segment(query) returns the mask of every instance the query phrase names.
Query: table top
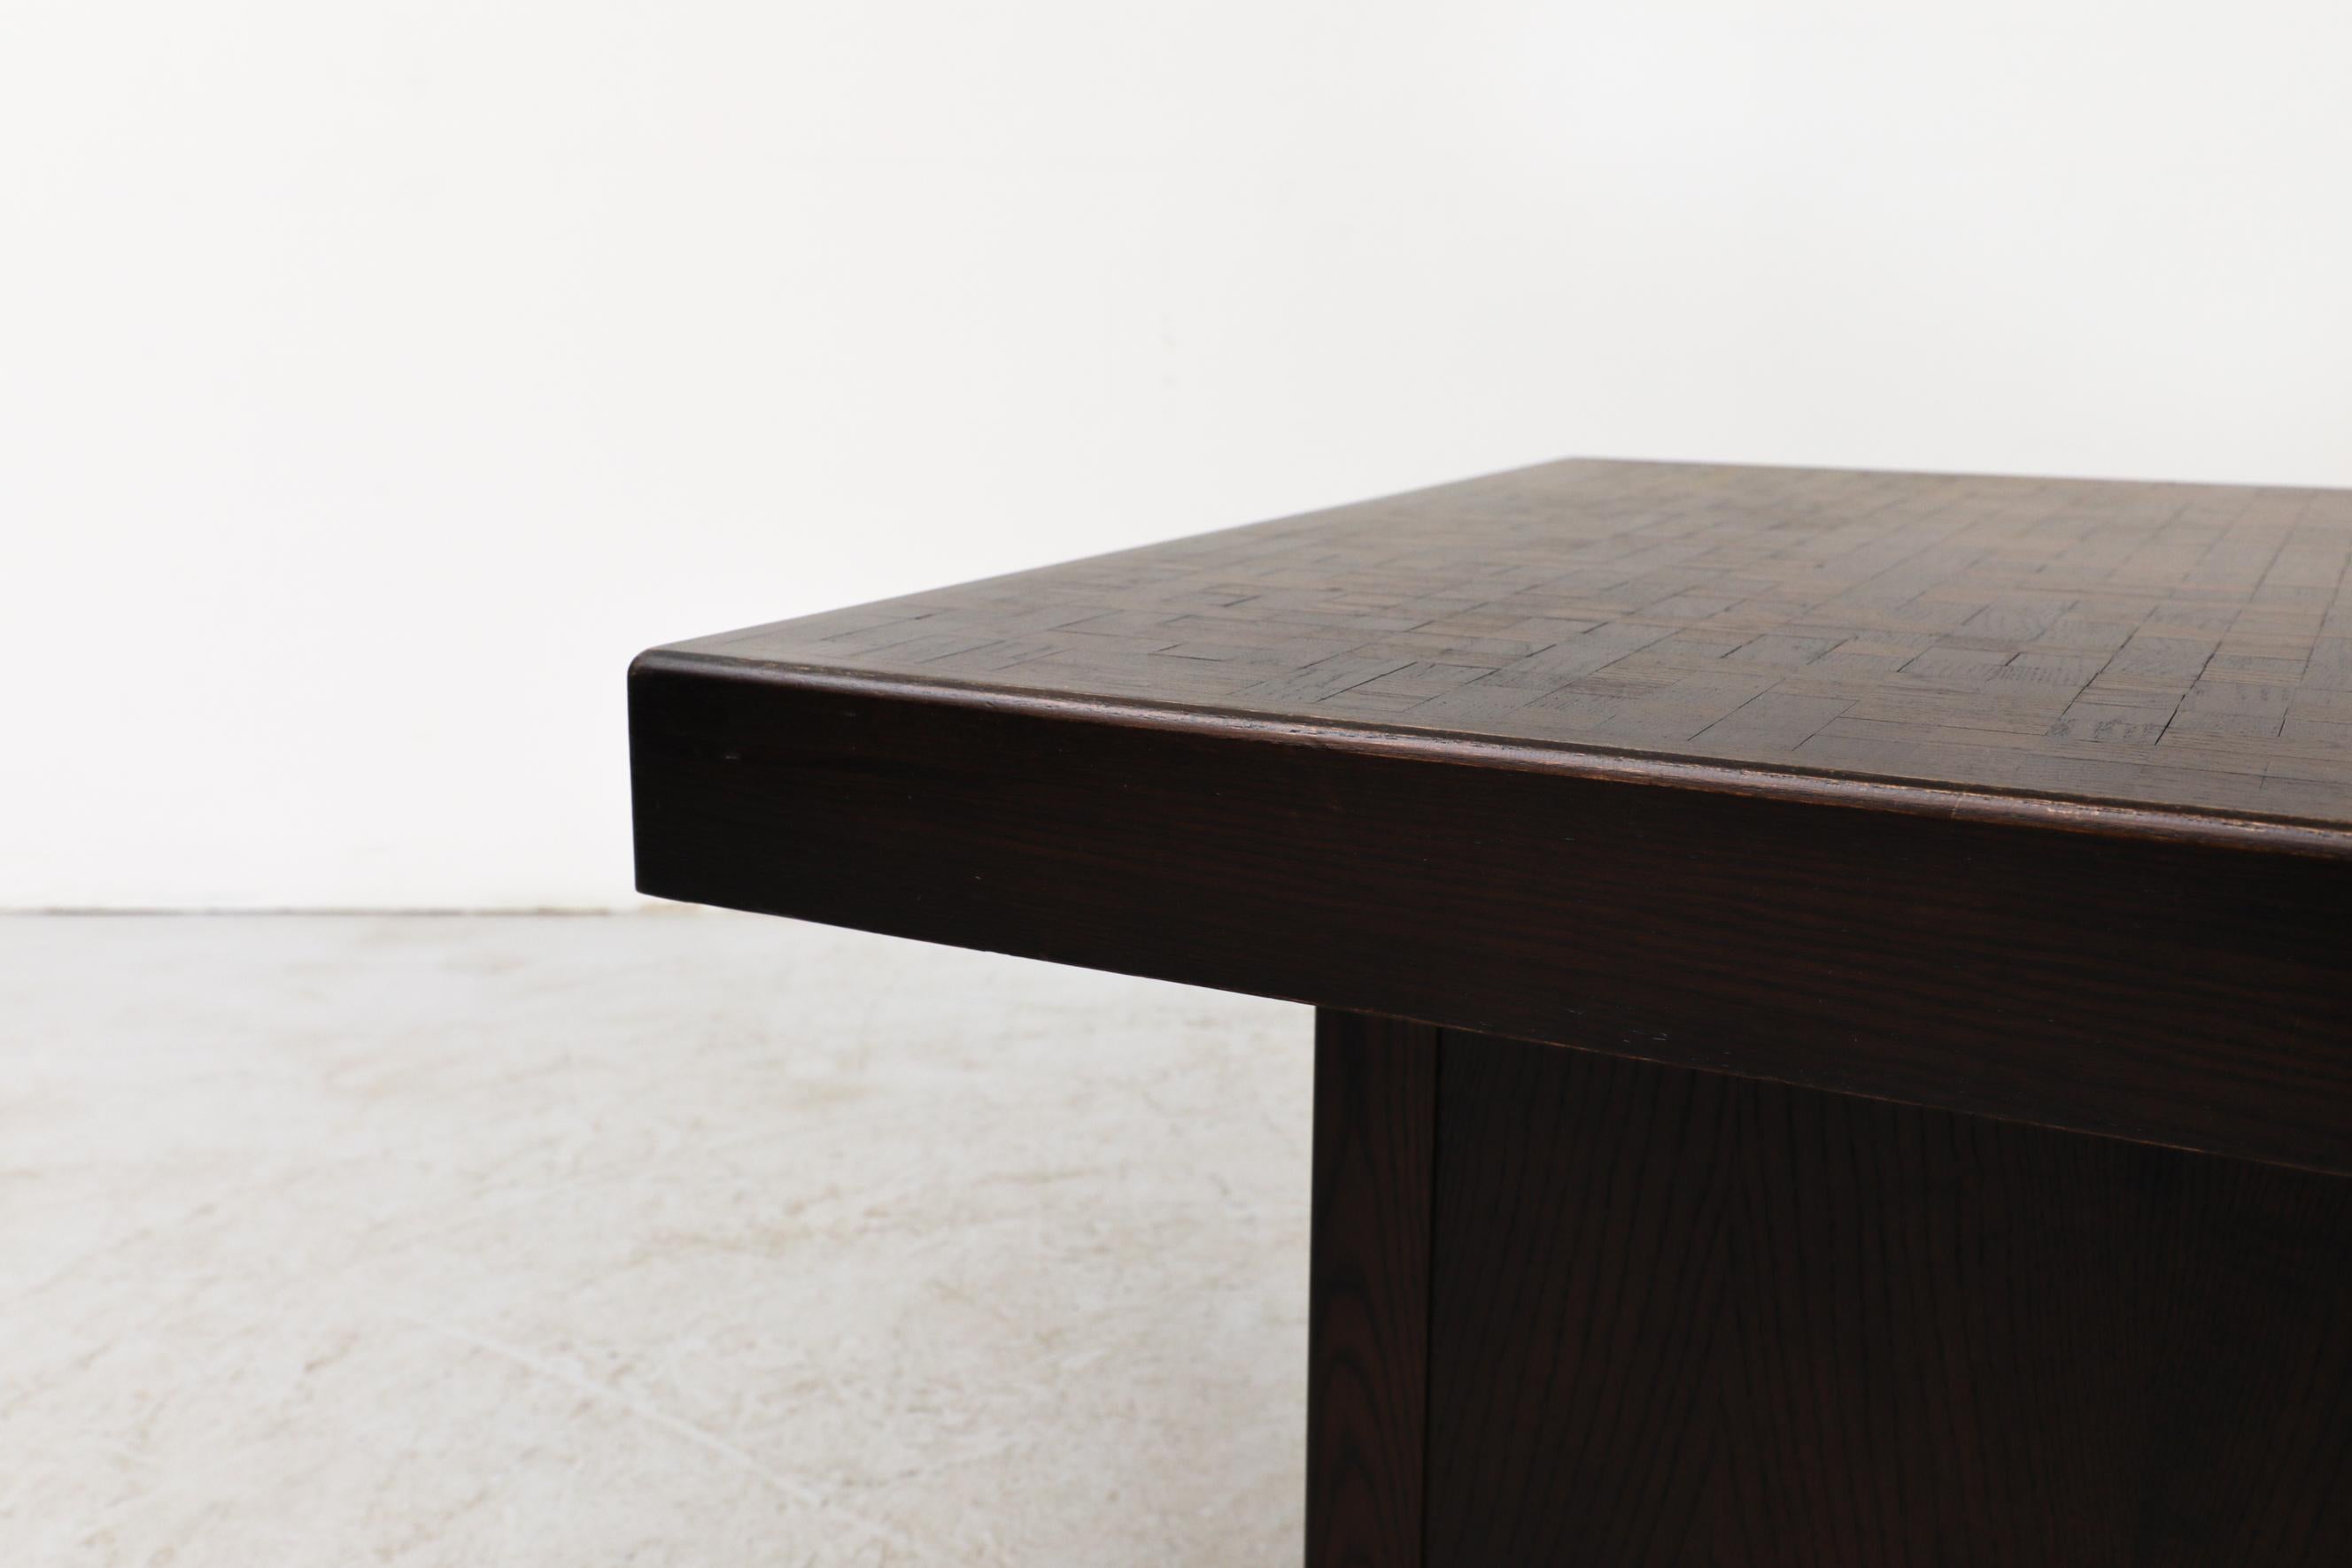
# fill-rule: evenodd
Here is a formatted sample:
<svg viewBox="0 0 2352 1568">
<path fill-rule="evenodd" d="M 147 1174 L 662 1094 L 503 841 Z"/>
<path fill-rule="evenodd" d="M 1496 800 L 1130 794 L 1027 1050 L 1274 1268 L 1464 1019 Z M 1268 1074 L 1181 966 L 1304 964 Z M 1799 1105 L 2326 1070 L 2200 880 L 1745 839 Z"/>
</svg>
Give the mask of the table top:
<svg viewBox="0 0 2352 1568">
<path fill-rule="evenodd" d="M 2342 830 L 2352 814 L 2352 491 L 1948 476 L 1607 461 L 1566 461 L 677 644 L 669 653 L 780 668 L 851 672 L 894 682 L 1078 698 L 1597 757 L 1648 757 L 1819 781 L 1882 781 Z"/>
<path fill-rule="evenodd" d="M 653 650 L 631 666 L 630 715 L 637 883 L 646 893 L 1875 1097 L 2352 1174 L 2352 966 L 2344 962 L 2352 874 L 2352 493 L 1571 461 Z"/>
</svg>

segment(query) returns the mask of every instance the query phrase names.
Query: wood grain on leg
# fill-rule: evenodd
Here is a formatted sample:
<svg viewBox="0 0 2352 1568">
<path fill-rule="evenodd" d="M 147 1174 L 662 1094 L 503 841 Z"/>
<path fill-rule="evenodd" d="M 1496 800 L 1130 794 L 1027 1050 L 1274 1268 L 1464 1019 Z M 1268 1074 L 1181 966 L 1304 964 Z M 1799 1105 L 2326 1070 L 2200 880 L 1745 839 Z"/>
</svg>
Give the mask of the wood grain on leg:
<svg viewBox="0 0 2352 1568">
<path fill-rule="evenodd" d="M 1307 1563 L 1309 1568 L 1419 1568 L 1422 1553 L 1431 1206 L 1438 1030 L 1326 1009 L 1318 1012 L 1310 1332 L 1310 1394 Z"/>
<path fill-rule="evenodd" d="M 1447 1031 L 1440 1103 L 1427 1494 L 1429 1568 L 1537 1563 L 1874 1565 L 2341 1564 L 2352 1559 L 2352 1182 L 2310 1173 Z"/>
</svg>

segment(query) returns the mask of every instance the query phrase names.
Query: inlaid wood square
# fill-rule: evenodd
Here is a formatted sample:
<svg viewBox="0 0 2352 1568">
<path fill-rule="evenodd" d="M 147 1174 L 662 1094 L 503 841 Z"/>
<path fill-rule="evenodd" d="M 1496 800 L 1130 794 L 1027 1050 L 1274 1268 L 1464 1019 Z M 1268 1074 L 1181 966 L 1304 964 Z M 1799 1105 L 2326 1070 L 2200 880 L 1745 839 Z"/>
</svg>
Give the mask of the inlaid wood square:
<svg viewBox="0 0 2352 1568">
<path fill-rule="evenodd" d="M 1573 747 L 2335 823 L 2352 819 L 2352 492 L 1570 461 L 679 644 L 731 660 Z"/>
</svg>

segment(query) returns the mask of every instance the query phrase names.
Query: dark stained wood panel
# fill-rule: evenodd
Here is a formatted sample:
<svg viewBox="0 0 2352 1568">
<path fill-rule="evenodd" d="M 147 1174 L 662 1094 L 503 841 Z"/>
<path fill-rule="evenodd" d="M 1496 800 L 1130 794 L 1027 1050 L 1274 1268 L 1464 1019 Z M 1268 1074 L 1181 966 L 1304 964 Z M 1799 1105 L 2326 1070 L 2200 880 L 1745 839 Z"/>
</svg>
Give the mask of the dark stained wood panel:
<svg viewBox="0 0 2352 1568">
<path fill-rule="evenodd" d="M 657 656 L 640 662 L 631 689 L 639 886 L 667 896 L 2095 1132 L 2352 1172 L 2352 966 L 2346 963 L 2352 862 L 2326 856 L 1978 821 L 1358 750 L 1307 735 L 1147 724 Z"/>
<path fill-rule="evenodd" d="M 2352 1561 L 2352 1183 L 2343 1179 L 1447 1031 L 1441 1043 L 1426 1496 L 1427 1568 L 1512 1568 L 1535 1563 L 1822 1568 L 1998 1563 L 2054 1568 L 2330 1565 Z"/>
<path fill-rule="evenodd" d="M 1324 1009 L 1317 1014 L 1313 1252 L 1309 1296 L 1310 1369 L 1306 1561 L 1309 1568 L 1421 1568 L 1432 1193 L 1433 1188 L 1438 1030 L 1431 1027 Z"/>
<path fill-rule="evenodd" d="M 632 668 L 631 724 L 638 877 L 643 891 L 2098 1134 L 2352 1173 L 2352 493 L 1570 462 L 649 652 Z"/>
<path fill-rule="evenodd" d="M 719 661 L 1033 694 L 1587 752 L 1654 756 L 1820 779 L 1875 779 L 2023 795 L 2352 827 L 2352 492 L 1577 461 L 1552 465 L 677 645 Z"/>
</svg>

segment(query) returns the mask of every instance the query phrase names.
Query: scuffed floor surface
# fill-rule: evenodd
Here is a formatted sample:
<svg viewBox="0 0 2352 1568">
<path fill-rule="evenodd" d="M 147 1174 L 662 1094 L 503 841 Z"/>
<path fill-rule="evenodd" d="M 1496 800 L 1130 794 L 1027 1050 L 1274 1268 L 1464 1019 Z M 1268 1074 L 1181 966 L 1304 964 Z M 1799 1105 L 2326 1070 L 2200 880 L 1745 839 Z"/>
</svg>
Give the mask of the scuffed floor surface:
<svg viewBox="0 0 2352 1568">
<path fill-rule="evenodd" d="M 16 917 L 0 920 L 0 1562 L 11 1564 L 339 1564 L 1240 1565 L 1294 1562 L 1300 1540 L 1311 1026 L 1305 1009 L 762 919 L 672 913 L 614 917 Z"/>
</svg>

